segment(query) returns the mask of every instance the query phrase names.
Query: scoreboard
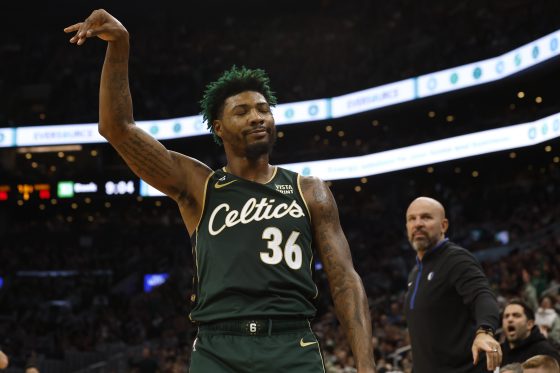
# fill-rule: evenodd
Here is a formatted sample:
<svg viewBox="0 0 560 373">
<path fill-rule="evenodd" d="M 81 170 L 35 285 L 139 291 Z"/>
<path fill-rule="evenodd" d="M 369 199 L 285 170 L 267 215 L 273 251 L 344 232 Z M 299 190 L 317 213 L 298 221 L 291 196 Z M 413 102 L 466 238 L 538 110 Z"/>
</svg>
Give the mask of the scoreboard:
<svg viewBox="0 0 560 373">
<path fill-rule="evenodd" d="M 51 190 L 50 185 L 45 183 L 39 184 L 17 184 L 17 188 L 20 198 L 26 201 L 30 199 L 33 196 L 43 200 L 47 200 L 51 198 Z"/>
<path fill-rule="evenodd" d="M 26 201 L 31 200 L 47 200 L 51 199 L 51 185 L 48 183 L 18 183 L 16 184 L 0 184 L 0 202 L 11 200 L 22 200 Z"/>
<path fill-rule="evenodd" d="M 128 196 L 140 196 L 140 180 L 124 179 L 96 181 L 86 180 L 74 181 L 64 180 L 53 182 L 48 182 L 34 183 L 30 182 L 12 183 L 3 183 L 0 179 L 0 203 L 8 201 L 25 201 L 60 199 L 72 199 L 81 196 L 97 197 Z"/>
<path fill-rule="evenodd" d="M 0 202 L 11 201 L 17 200 L 22 201 L 49 200 L 52 198 L 56 197 L 53 192 L 53 188 L 51 184 L 46 182 L 36 183 L 29 182 L 15 183 L 1 183 L 0 179 Z"/>
</svg>

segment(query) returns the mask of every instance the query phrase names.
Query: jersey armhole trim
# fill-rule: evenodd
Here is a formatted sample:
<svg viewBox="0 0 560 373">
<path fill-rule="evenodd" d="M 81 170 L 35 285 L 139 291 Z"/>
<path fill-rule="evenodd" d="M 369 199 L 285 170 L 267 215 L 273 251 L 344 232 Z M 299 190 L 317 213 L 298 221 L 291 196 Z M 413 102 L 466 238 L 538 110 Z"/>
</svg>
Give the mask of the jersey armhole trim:
<svg viewBox="0 0 560 373">
<path fill-rule="evenodd" d="M 198 261 L 199 261 L 198 248 L 198 228 L 196 231 L 196 240 L 195 245 L 193 248 L 193 249 L 195 256 L 195 262 L 194 264 L 196 268 L 196 273 L 197 285 L 196 283 L 197 288 L 198 288 L 198 283 L 200 280 Z M 194 289 L 192 290 L 195 291 L 198 295 L 198 290 L 199 289 Z"/>
<path fill-rule="evenodd" d="M 206 179 L 204 189 L 203 202 L 200 216 L 195 228 L 194 234 L 197 234 L 199 226 L 204 216 L 205 212 L 206 202 L 208 187 L 208 183 L 210 179 L 215 173 L 215 171 L 214 171 L 208 175 Z"/>
<path fill-rule="evenodd" d="M 312 223 L 312 218 L 311 213 L 309 209 L 308 205 L 303 193 L 301 186 L 301 176 L 298 172 L 297 177 L 297 184 L 298 192 L 305 206 L 306 210 L 307 211 L 310 223 Z"/>
</svg>

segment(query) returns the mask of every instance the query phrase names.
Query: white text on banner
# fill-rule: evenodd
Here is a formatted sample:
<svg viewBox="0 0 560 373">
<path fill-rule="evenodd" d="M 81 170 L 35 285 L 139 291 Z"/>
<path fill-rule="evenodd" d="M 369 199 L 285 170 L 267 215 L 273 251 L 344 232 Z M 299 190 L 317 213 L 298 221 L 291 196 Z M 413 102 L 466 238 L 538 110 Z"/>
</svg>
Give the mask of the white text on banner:
<svg viewBox="0 0 560 373">
<path fill-rule="evenodd" d="M 408 101 L 415 99 L 414 84 L 414 79 L 408 79 L 402 81 L 388 84 L 381 86 L 360 91 L 332 98 L 332 110 L 331 114 L 333 118 L 336 118 L 379 108 Z"/>
<path fill-rule="evenodd" d="M 16 136 L 17 146 L 59 145 L 60 144 L 79 144 L 105 142 L 105 139 L 98 133 L 97 124 L 93 123 L 87 124 L 69 124 L 71 125 L 21 127 L 17 129 Z"/>
<path fill-rule="evenodd" d="M 364 177 L 426 165 L 457 159 L 511 149 L 534 145 L 551 139 L 560 137 L 560 113 L 533 122 L 479 132 L 387 151 L 363 156 L 318 161 L 287 164 L 281 166 L 304 175 L 311 175 L 326 180 L 333 180 Z"/>
</svg>

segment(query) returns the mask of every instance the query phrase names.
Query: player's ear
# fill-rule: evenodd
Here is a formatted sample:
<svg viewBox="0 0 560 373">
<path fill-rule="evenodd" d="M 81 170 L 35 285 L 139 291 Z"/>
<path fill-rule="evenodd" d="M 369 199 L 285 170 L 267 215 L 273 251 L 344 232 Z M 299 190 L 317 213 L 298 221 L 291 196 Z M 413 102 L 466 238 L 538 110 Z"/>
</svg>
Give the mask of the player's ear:
<svg viewBox="0 0 560 373">
<path fill-rule="evenodd" d="M 221 120 L 217 119 L 213 121 L 212 126 L 213 124 L 214 133 L 221 138 L 222 136 L 222 124 Z"/>
</svg>

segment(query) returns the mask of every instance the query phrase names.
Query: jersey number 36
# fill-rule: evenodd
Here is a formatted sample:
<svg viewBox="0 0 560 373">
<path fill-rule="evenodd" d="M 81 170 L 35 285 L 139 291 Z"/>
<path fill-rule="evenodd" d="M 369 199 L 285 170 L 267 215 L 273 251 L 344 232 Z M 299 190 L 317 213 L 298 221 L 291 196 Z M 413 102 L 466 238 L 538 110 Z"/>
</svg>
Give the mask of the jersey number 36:
<svg viewBox="0 0 560 373">
<path fill-rule="evenodd" d="M 279 264 L 283 258 L 288 266 L 292 269 L 297 270 L 301 268 L 302 264 L 302 249 L 296 242 L 300 232 L 292 231 L 285 244 L 282 250 L 283 236 L 282 231 L 275 227 L 268 227 L 263 231 L 262 238 L 267 241 L 267 249 L 271 251 L 260 251 L 260 258 L 264 263 L 274 265 Z"/>
</svg>

